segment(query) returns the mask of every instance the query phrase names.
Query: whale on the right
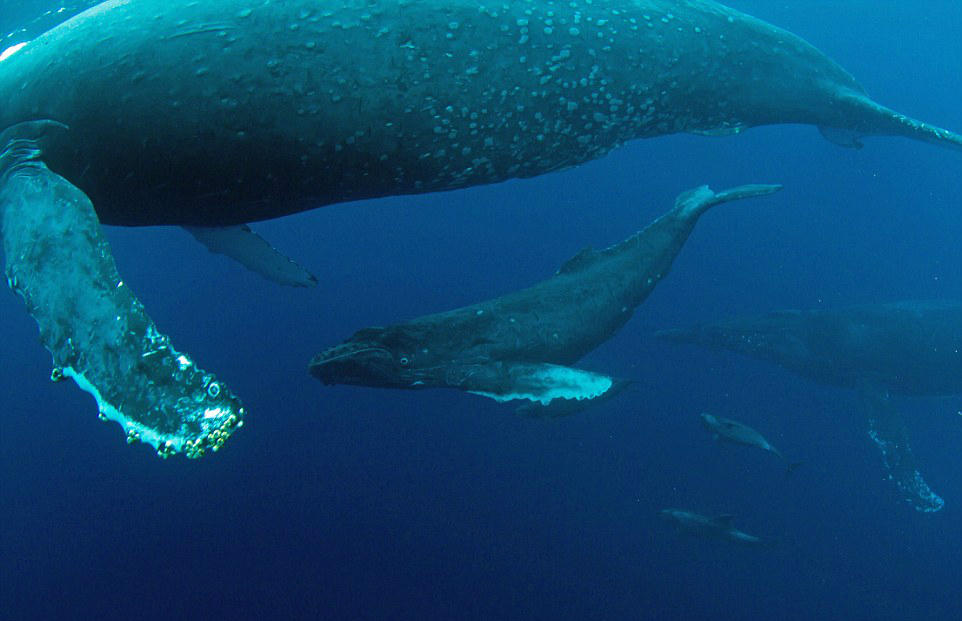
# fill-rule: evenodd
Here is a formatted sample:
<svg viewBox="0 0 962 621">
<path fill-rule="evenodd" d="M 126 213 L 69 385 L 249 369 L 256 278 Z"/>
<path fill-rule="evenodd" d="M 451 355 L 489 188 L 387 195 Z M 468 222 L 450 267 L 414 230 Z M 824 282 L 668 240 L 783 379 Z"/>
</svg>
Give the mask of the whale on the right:
<svg viewBox="0 0 962 621">
<path fill-rule="evenodd" d="M 904 422 L 889 395 L 938 396 L 962 394 L 962 301 L 902 301 L 884 304 L 856 306 L 834 310 L 781 310 L 757 317 L 735 319 L 683 329 L 660 331 L 658 336 L 671 341 L 734 351 L 754 358 L 769 361 L 818 382 L 857 390 L 868 415 L 868 434 L 881 451 L 888 474 L 908 502 L 920 511 L 933 512 L 942 508 L 944 502 L 928 485 L 917 469 Z"/>
</svg>

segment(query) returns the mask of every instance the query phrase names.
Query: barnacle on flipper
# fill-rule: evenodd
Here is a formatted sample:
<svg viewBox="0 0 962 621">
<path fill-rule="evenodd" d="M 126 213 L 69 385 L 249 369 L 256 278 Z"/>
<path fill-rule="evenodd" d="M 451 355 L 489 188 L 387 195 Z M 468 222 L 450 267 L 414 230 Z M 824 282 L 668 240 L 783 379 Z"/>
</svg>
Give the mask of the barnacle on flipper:
<svg viewBox="0 0 962 621">
<path fill-rule="evenodd" d="M 91 202 L 84 193 L 44 166 L 37 141 L 45 132 L 61 126 L 46 121 L 18 125 L 0 134 L 0 220 L 8 284 L 23 300 L 39 327 L 41 340 L 53 357 L 52 381 L 59 381 L 68 377 L 97 400 L 100 419 L 117 421 L 123 428 L 128 443 L 146 442 L 163 458 L 182 452 L 191 459 L 219 449 L 235 430 L 243 425 L 245 410 L 233 393 L 211 374 L 201 369 L 186 355 L 173 348 L 120 277 Z"/>
</svg>

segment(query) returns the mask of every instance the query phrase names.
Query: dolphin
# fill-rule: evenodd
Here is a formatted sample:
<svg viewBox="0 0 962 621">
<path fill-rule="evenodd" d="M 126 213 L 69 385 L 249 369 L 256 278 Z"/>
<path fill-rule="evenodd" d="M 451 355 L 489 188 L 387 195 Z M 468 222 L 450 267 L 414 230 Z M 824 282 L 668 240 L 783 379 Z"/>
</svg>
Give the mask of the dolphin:
<svg viewBox="0 0 962 621">
<path fill-rule="evenodd" d="M 653 0 L 517 0 L 488 5 L 466 0 L 355 0 L 260 2 L 241 0 L 107 0 L 33 39 L 0 52 L 1 209 L 4 222 L 31 222 L 3 236 L 7 276 L 40 325 L 42 340 L 54 357 L 54 377 L 69 376 L 96 398 L 103 416 L 121 422 L 130 437 L 144 439 L 165 455 L 181 451 L 197 457 L 218 442 L 204 438 L 236 428 L 226 421 L 242 419 L 238 403 L 207 402 L 180 376 L 182 366 L 198 373 L 200 385 L 224 387 L 165 341 L 162 357 L 154 346 L 161 334 L 122 283 L 99 225 L 182 225 L 207 246 L 282 284 L 310 287 L 317 279 L 255 234 L 246 224 L 342 201 L 454 189 L 547 173 L 597 158 L 628 140 L 674 133 L 732 134 L 759 124 L 813 123 L 835 142 L 857 147 L 862 135 L 891 133 L 959 149 L 961 136 L 895 112 L 871 100 L 851 76 L 800 37 L 714 2 Z M 59 245 L 73 250 L 62 269 L 39 269 L 22 247 Z M 147 395 L 159 377 L 169 390 L 162 399 Z M 116 340 L 133 340 L 116 350 Z"/>
<path fill-rule="evenodd" d="M 700 419 L 705 428 L 714 434 L 715 438 L 735 444 L 759 448 L 775 455 L 786 462 L 788 471 L 794 470 L 799 464 L 787 460 L 781 452 L 756 430 L 744 424 L 734 420 L 714 415 L 706 412 L 700 414 Z"/>
<path fill-rule="evenodd" d="M 736 319 L 684 329 L 663 330 L 658 335 L 671 341 L 731 350 L 755 358 L 772 362 L 815 381 L 858 391 L 862 405 L 868 414 L 869 435 L 881 451 L 888 474 L 907 502 L 924 512 L 933 512 L 943 508 L 944 500 L 930 488 L 918 470 L 904 422 L 891 400 L 890 395 L 944 396 L 962 393 L 962 301 L 902 301 L 893 303 L 856 306 L 834 310 L 781 310 L 758 317 Z"/>
<path fill-rule="evenodd" d="M 729 541 L 751 547 L 761 547 L 770 545 L 770 540 L 749 534 L 734 528 L 732 515 L 726 514 L 711 517 L 685 510 L 677 509 L 664 509 L 659 512 L 659 516 L 673 525 L 677 531 L 701 537 Z"/>
<path fill-rule="evenodd" d="M 360 329 L 351 338 L 318 354 L 310 363 L 309 372 L 324 383 L 412 389 L 429 388 L 455 388 L 500 401 L 527 400 L 532 405 L 555 408 L 567 401 L 582 402 L 601 398 L 625 385 L 612 377 L 570 366 L 616 333 L 666 274 L 702 214 L 712 206 L 738 199 L 768 195 L 780 189 L 778 185 L 747 185 L 716 193 L 704 186 L 680 194 L 670 211 L 624 241 L 601 251 L 586 248 L 563 264 L 554 276 L 523 290 L 450 311 L 423 316 L 404 323 Z M 541 415 L 558 415 L 547 408 Z"/>
</svg>

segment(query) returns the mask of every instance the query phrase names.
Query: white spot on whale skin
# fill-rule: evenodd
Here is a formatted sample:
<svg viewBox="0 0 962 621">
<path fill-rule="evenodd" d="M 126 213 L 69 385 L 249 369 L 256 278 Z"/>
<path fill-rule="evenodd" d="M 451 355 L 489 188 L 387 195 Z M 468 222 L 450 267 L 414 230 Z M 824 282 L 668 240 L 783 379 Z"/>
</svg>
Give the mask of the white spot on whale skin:
<svg viewBox="0 0 962 621">
<path fill-rule="evenodd" d="M 208 419 L 212 419 L 219 418 L 227 414 L 227 411 L 221 408 L 209 408 L 204 411 L 203 418 Z"/>
<path fill-rule="evenodd" d="M 24 47 L 29 42 L 21 42 L 5 49 L 0 55 L 0 62 L 1 62 L 7 59 Z"/>
</svg>

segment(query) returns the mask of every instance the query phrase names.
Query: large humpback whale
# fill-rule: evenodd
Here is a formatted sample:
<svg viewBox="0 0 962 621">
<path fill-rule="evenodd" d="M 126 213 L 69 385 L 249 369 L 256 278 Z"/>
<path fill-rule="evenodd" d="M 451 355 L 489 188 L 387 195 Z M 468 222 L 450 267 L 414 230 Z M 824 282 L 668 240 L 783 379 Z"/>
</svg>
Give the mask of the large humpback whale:
<svg viewBox="0 0 962 621">
<path fill-rule="evenodd" d="M 345 342 L 322 352 L 310 364 L 311 373 L 327 384 L 345 384 L 412 389 L 445 387 L 459 389 L 502 401 L 525 400 L 547 406 L 599 398 L 618 388 L 617 379 L 570 366 L 616 333 L 668 272 L 701 215 L 712 206 L 733 200 L 770 194 L 781 188 L 776 185 L 747 185 L 716 193 L 704 186 L 680 194 L 671 210 L 625 241 L 598 252 L 587 248 L 567 261 L 554 276 L 523 290 L 455 310 L 423 316 L 404 323 L 362 329 Z M 556 415 L 550 409 L 542 414 Z"/>
<path fill-rule="evenodd" d="M 190 407 L 196 391 L 176 378 L 186 356 L 168 347 L 158 354 L 156 329 L 121 282 L 98 225 L 186 224 L 207 245 L 282 283 L 310 285 L 313 278 L 250 232 L 245 223 L 348 200 L 452 189 L 541 174 L 597 158 L 627 140 L 679 132 L 719 134 L 768 123 L 818 124 L 831 138 L 855 146 L 864 134 L 895 134 L 953 147 L 962 145 L 960 136 L 899 114 L 872 101 L 849 74 L 797 36 L 713 2 L 652 0 L 520 0 L 490 4 L 464 0 L 330 0 L 242 1 L 238 0 L 108 0 L 0 56 L 1 206 L 4 222 L 30 222 L 3 233 L 8 277 L 40 324 L 43 342 L 54 354 L 55 376 L 70 375 L 95 396 L 105 417 L 121 421 L 130 437 L 145 439 L 165 454 L 184 451 L 198 456 L 240 421 L 239 406 Z M 23 248 L 59 244 L 73 249 L 70 269 L 40 270 Z M 157 382 L 146 377 L 171 377 L 165 397 L 145 397 Z M 201 386 L 223 386 L 200 372 Z M 97 326 L 117 327 L 112 335 Z M 116 350 L 115 340 L 131 340 Z"/>
<path fill-rule="evenodd" d="M 679 132 L 723 133 L 771 123 L 804 123 L 854 135 L 897 134 L 962 149 L 962 137 L 893 112 L 872 101 L 848 73 L 796 35 L 713 2 L 668 0 L 518 1 L 486 4 L 465 0 L 361 0 L 258 2 L 235 0 L 111 0 L 87 11 L 24 46 L 0 65 L 0 129 L 27 120 L 51 119 L 71 127 L 45 142 L 45 164 L 90 196 L 102 222 L 110 224 L 239 224 L 348 200 L 451 189 L 541 174 L 597 158 L 627 140 Z"/>
<path fill-rule="evenodd" d="M 889 395 L 953 395 L 962 393 L 962 302 L 912 301 L 830 310 L 798 311 L 778 311 L 760 317 L 737 319 L 685 329 L 668 330 L 658 334 L 668 340 L 726 349 L 774 363 L 818 382 L 858 390 L 869 418 L 869 435 L 880 449 L 889 475 L 906 499 L 921 511 L 938 511 L 944 501 L 930 489 L 917 468 L 905 426 Z"/>
</svg>

